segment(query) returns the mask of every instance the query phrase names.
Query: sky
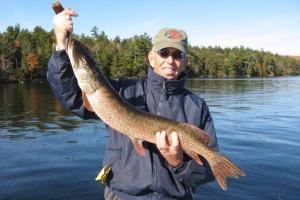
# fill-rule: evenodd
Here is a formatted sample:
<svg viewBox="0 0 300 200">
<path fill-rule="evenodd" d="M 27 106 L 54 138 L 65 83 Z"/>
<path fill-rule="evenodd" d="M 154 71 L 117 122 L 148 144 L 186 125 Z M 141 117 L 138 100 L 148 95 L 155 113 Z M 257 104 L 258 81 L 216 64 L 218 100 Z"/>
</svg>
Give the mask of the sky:
<svg viewBox="0 0 300 200">
<path fill-rule="evenodd" d="M 94 26 L 98 27 L 99 31 L 104 31 L 107 36 L 112 39 L 117 36 L 124 38 L 129 38 L 135 35 L 139 35 L 146 33 L 152 38 L 158 30 L 164 27 L 168 27 L 184 29 L 187 33 L 189 38 L 189 43 L 194 46 L 219 46 L 223 48 L 228 47 L 243 46 L 251 49 L 268 51 L 282 55 L 293 55 L 300 56 L 300 0 L 186 0 L 182 1 L 178 0 L 76 0 L 61 0 L 62 6 L 73 8 L 79 15 L 73 19 L 74 23 L 74 33 L 81 34 L 90 35 L 91 30 Z M 14 26 L 19 23 L 22 28 L 32 31 L 34 27 L 40 26 L 49 32 L 53 27 L 52 20 L 54 13 L 51 7 L 53 0 L 0 0 L 1 4 L 0 11 L 0 32 L 5 32 L 7 27 L 11 25 Z"/>
</svg>

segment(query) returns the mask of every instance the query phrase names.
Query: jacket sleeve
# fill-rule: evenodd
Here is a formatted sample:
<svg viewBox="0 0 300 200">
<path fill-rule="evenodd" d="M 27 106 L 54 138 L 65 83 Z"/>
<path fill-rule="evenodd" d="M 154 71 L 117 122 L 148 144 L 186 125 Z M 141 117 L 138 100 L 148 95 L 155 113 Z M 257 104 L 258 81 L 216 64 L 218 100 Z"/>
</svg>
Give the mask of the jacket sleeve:
<svg viewBox="0 0 300 200">
<path fill-rule="evenodd" d="M 205 159 L 201 160 L 204 161 L 203 166 L 202 166 L 197 163 L 192 159 L 189 156 L 185 155 L 184 162 L 180 167 L 174 168 L 169 165 L 168 166 L 177 180 L 186 184 L 193 190 L 194 190 L 197 185 L 201 185 L 211 181 L 215 179 L 208 163 Z M 218 145 L 214 126 L 212 118 L 209 112 L 208 106 L 203 101 L 201 117 L 201 121 L 199 127 L 208 133 L 212 141 L 210 148 L 212 148 L 218 151 Z"/>
<path fill-rule="evenodd" d="M 68 55 L 67 56 L 66 51 L 62 50 L 63 51 L 54 51 L 48 63 L 47 79 L 52 90 L 55 96 L 61 103 L 63 107 L 84 119 L 88 119 L 97 118 L 94 112 L 90 112 L 84 107 L 82 97 L 81 91 L 79 87 L 75 76 L 72 69 Z"/>
</svg>

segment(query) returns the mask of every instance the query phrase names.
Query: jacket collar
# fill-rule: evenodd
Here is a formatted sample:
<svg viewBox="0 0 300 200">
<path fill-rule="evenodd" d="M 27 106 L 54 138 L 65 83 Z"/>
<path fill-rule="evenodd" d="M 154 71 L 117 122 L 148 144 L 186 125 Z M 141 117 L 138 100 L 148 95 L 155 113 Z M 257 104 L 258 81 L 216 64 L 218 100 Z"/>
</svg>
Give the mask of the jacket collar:
<svg viewBox="0 0 300 200">
<path fill-rule="evenodd" d="M 150 65 L 148 69 L 147 82 L 147 86 L 149 89 L 153 89 L 156 92 L 164 92 L 168 95 L 179 94 L 183 92 L 186 80 L 188 75 L 188 71 L 187 70 L 183 71 L 181 75 L 175 80 L 168 80 L 154 72 L 152 67 Z"/>
</svg>

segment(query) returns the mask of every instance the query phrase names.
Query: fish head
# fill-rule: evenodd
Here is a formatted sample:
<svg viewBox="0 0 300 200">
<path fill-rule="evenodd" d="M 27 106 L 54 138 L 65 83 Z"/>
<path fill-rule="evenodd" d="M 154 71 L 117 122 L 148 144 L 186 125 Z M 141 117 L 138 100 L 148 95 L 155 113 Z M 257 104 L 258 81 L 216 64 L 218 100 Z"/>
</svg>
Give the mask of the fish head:
<svg viewBox="0 0 300 200">
<path fill-rule="evenodd" d="M 82 43 L 75 39 L 70 39 L 67 46 L 67 53 L 69 57 L 71 65 L 78 83 L 78 84 L 82 91 L 86 93 L 86 94 L 90 94 L 96 91 L 97 87 L 96 85 L 97 83 L 97 70 L 96 68 L 97 64 L 87 47 L 85 47 Z"/>
</svg>

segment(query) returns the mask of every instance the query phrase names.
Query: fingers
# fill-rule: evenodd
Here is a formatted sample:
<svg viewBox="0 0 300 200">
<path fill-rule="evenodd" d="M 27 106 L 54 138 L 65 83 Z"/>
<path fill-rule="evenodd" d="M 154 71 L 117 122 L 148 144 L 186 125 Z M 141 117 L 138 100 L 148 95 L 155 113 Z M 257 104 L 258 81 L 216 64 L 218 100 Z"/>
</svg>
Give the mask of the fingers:
<svg viewBox="0 0 300 200">
<path fill-rule="evenodd" d="M 156 135 L 156 140 L 157 148 L 163 153 L 176 154 L 178 150 L 181 150 L 180 143 L 177 134 L 178 133 L 172 132 L 169 138 L 165 130 L 161 132 L 157 132 Z"/>
<path fill-rule="evenodd" d="M 56 37 L 57 45 L 64 47 L 65 45 L 65 40 L 67 33 L 67 32 L 72 33 L 73 31 L 73 22 L 72 17 L 75 17 L 79 15 L 73 10 L 74 9 L 68 8 L 58 14 L 54 16 L 53 21 L 55 35 Z"/>
<path fill-rule="evenodd" d="M 62 15 L 64 19 L 64 23 L 65 29 L 66 30 L 71 33 L 73 32 L 73 22 L 72 17 L 77 17 L 78 15 L 75 11 L 70 8 L 68 8 L 62 12 Z"/>
<path fill-rule="evenodd" d="M 67 19 L 65 23 L 65 28 L 68 32 L 72 33 L 73 31 L 73 21 L 71 19 Z"/>
<path fill-rule="evenodd" d="M 72 17 L 75 17 L 79 15 L 74 11 L 71 9 L 69 8 L 54 16 L 53 20 L 54 28 L 63 30 L 67 30 L 69 31 L 73 30 L 73 24 Z"/>
<path fill-rule="evenodd" d="M 168 147 L 168 144 L 166 131 L 161 131 L 163 132 L 158 132 L 156 133 L 156 137 L 157 145 L 159 149 L 161 148 L 163 149 Z"/>
<path fill-rule="evenodd" d="M 173 166 L 177 166 L 181 163 L 183 162 L 183 151 L 181 148 L 181 147 L 177 133 L 173 132 L 171 134 L 169 138 L 168 135 L 165 130 L 161 132 L 157 132 L 156 135 L 156 144 L 162 156 L 166 159 L 169 164 Z"/>
<path fill-rule="evenodd" d="M 77 17 L 78 15 L 75 11 L 70 8 L 68 8 L 66 9 L 60 13 L 59 14 L 62 19 L 63 20 L 64 20 L 65 25 L 70 26 L 70 25 L 74 26 L 73 25 L 72 17 Z"/>
<path fill-rule="evenodd" d="M 74 9 L 68 8 L 63 11 L 61 12 L 65 14 L 64 15 L 74 16 L 75 17 L 79 15 L 73 10 Z"/>
<path fill-rule="evenodd" d="M 177 147 L 180 145 L 177 133 L 176 132 L 172 132 L 171 135 L 172 142 L 171 140 L 172 146 Z"/>
<path fill-rule="evenodd" d="M 162 153 L 168 153 L 170 148 L 170 147 L 166 131 L 161 131 L 163 132 L 157 132 L 156 135 L 156 141 L 157 147 L 160 151 Z"/>
</svg>

